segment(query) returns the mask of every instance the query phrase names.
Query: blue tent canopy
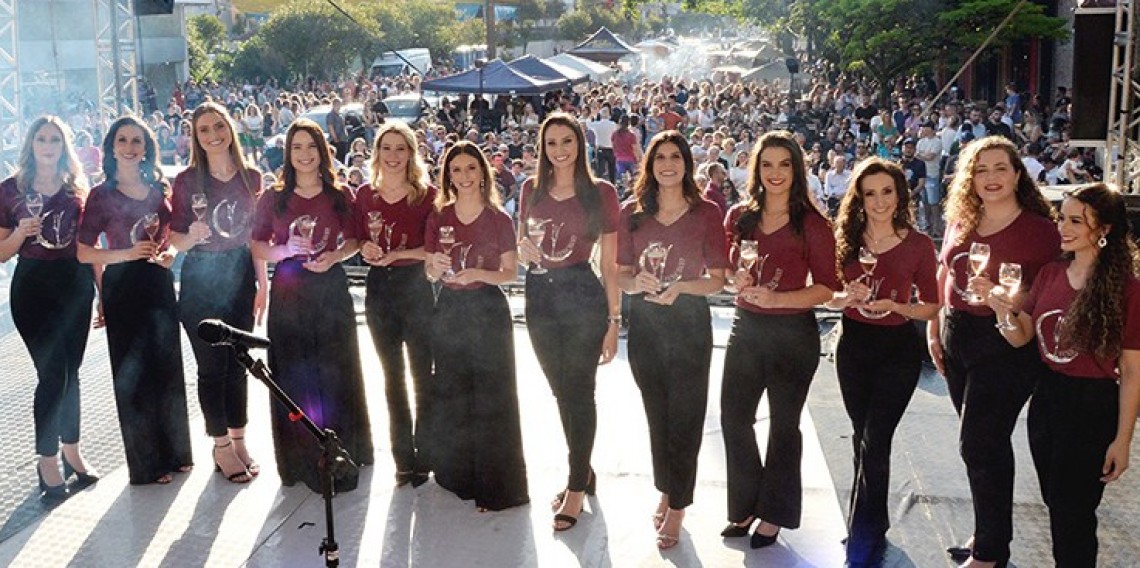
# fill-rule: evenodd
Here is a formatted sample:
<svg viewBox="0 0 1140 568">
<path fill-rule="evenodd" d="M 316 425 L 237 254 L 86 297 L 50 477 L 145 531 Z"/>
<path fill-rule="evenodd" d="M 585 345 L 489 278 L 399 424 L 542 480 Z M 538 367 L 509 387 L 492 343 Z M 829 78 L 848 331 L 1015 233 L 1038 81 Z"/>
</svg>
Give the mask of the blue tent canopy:
<svg viewBox="0 0 1140 568">
<path fill-rule="evenodd" d="M 507 65 L 525 74 L 538 79 L 545 79 L 565 81 L 567 86 L 587 81 L 590 77 L 584 73 L 548 62 L 528 54 L 512 61 Z"/>
<path fill-rule="evenodd" d="M 530 76 L 515 69 L 498 59 L 494 59 L 486 64 L 482 70 L 472 69 L 461 73 L 422 82 L 421 91 L 465 93 L 535 95 L 559 89 L 569 84 L 568 79 L 554 80 L 546 80 Z"/>
</svg>

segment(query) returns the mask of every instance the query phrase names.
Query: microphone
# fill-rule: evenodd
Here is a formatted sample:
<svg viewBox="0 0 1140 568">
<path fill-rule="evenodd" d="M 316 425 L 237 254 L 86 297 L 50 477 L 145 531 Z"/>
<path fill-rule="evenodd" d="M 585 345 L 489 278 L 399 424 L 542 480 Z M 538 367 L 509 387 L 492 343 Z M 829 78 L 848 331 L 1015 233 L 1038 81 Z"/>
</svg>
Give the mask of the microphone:
<svg viewBox="0 0 1140 568">
<path fill-rule="evenodd" d="M 250 333 L 227 324 L 219 319 L 205 319 L 198 324 L 197 331 L 198 337 L 214 346 L 237 345 L 255 349 L 260 348 L 268 348 L 271 340 Z"/>
</svg>

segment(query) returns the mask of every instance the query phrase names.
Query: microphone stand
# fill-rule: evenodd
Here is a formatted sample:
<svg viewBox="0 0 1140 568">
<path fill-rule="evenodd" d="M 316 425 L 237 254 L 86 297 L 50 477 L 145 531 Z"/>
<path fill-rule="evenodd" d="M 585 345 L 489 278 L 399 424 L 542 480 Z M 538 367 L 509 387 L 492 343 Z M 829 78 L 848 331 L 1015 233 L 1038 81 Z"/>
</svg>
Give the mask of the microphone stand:
<svg viewBox="0 0 1140 568">
<path fill-rule="evenodd" d="M 339 567 L 339 547 L 335 539 L 334 521 L 332 503 L 334 480 L 358 468 L 351 457 L 343 447 L 335 431 L 331 429 L 321 429 L 306 415 L 272 378 L 271 372 L 262 361 L 254 358 L 250 355 L 247 347 L 236 342 L 230 344 L 234 351 L 239 362 L 267 387 L 277 401 L 287 408 L 290 422 L 300 422 L 319 442 L 323 452 L 317 465 L 322 477 L 322 495 L 325 507 L 326 527 L 326 535 L 319 548 L 319 553 L 325 557 L 325 565 L 330 568 Z"/>
</svg>

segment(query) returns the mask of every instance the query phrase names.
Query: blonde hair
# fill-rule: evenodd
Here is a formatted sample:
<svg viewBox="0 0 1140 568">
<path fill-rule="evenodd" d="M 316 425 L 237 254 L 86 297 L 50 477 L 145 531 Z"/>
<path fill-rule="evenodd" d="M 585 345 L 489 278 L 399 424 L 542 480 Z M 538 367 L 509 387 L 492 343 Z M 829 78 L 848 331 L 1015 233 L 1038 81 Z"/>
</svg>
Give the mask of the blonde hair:
<svg viewBox="0 0 1140 568">
<path fill-rule="evenodd" d="M 33 147 L 35 138 L 41 129 L 49 125 L 56 127 L 61 134 L 63 150 L 57 163 L 56 172 L 62 179 L 65 190 L 70 195 L 85 197 L 87 180 L 84 174 L 83 167 L 75 152 L 74 137 L 70 128 L 62 119 L 54 115 L 43 115 L 34 120 L 28 129 L 18 160 L 17 169 L 14 176 L 19 189 L 25 192 L 31 192 L 36 170 L 36 163 Z"/>
<path fill-rule="evenodd" d="M 380 148 L 383 137 L 390 133 L 395 133 L 402 137 L 409 151 L 405 180 L 412 187 L 407 197 L 409 204 L 418 205 L 426 196 L 428 192 L 428 183 L 427 168 L 418 151 L 418 143 L 411 128 L 405 124 L 398 122 L 388 122 L 381 126 L 375 135 L 370 166 L 371 172 L 370 184 L 373 192 L 378 194 L 382 178 L 382 161 L 380 155 Z"/>
</svg>

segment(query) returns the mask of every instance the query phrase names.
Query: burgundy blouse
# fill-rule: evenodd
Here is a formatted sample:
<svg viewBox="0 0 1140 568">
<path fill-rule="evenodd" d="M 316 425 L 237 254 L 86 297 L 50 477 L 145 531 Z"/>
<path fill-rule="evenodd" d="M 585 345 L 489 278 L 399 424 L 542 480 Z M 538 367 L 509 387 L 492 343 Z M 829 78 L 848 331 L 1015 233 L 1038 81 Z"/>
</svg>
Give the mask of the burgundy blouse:
<svg viewBox="0 0 1140 568">
<path fill-rule="evenodd" d="M 587 239 L 587 214 L 577 195 L 561 201 L 554 199 L 548 195 L 531 208 L 529 204 L 530 195 L 534 188 L 535 181 L 532 177 L 525 182 L 521 190 L 519 219 L 524 220 L 530 218 L 551 220 L 540 248 L 547 254 L 556 258 L 568 255 L 562 260 L 543 259 L 542 266 L 548 268 L 558 268 L 588 262 L 597 239 Z M 618 231 L 619 217 L 619 204 L 616 189 L 609 182 L 599 181 L 597 186 L 601 199 L 601 234 L 611 234 Z"/>
<path fill-rule="evenodd" d="M 873 299 L 891 299 L 902 304 L 909 303 L 913 289 L 917 287 L 919 300 L 926 303 L 938 302 L 937 263 L 934 244 L 930 237 L 915 230 L 911 230 L 901 243 L 878 255 L 877 262 L 868 282 L 866 277 L 863 282 L 877 291 Z M 852 319 L 865 323 L 888 326 L 904 324 L 910 321 L 902 315 L 888 312 L 886 316 L 872 312 L 861 311 L 857 306 L 845 308 L 844 314 Z M 864 274 L 858 260 L 844 265 L 843 274 L 845 281 L 853 281 Z"/>
<path fill-rule="evenodd" d="M 728 255 L 720 226 L 721 219 L 717 205 L 702 199 L 700 203 L 692 207 L 670 225 L 663 225 L 653 216 L 643 215 L 636 230 L 631 230 L 630 219 L 637 206 L 636 200 L 629 200 L 622 206 L 618 229 L 618 241 L 617 264 L 621 266 L 634 266 L 637 273 L 641 270 L 640 261 L 642 254 L 651 242 L 660 242 L 669 249 L 663 273 L 665 281 L 691 280 L 701 277 L 707 269 L 725 269 L 729 267 Z"/>
<path fill-rule="evenodd" d="M 247 187 L 240 172 L 225 182 L 208 175 L 204 187 L 204 192 L 207 197 L 207 206 L 202 220 L 209 225 L 212 233 L 207 242 L 195 246 L 195 250 L 212 251 L 223 251 L 246 245 L 249 240 L 255 205 L 261 186 L 261 173 L 254 169 L 246 169 L 245 176 L 249 183 Z M 173 185 L 171 230 L 181 233 L 187 233 L 191 224 L 197 220 L 192 207 L 192 195 L 199 191 L 196 170 L 187 169 L 176 177 Z"/>
<path fill-rule="evenodd" d="M 456 215 L 454 204 L 449 204 L 441 211 L 432 214 L 428 219 L 424 236 L 424 248 L 427 253 L 441 252 L 438 233 L 441 226 L 454 226 L 455 247 L 451 249 L 452 269 L 457 273 L 465 267 L 495 271 L 501 269 L 501 254 L 516 251 L 515 233 L 510 216 L 503 211 L 486 206 L 476 219 L 469 224 L 462 223 Z M 487 285 L 480 282 L 473 283 L 463 286 L 456 284 L 444 282 L 445 286 L 452 289 L 476 289 Z"/>
<path fill-rule="evenodd" d="M 23 258 L 43 260 L 76 259 L 75 237 L 84 206 L 83 199 L 69 194 L 66 188 L 61 187 L 52 197 L 43 197 L 43 208 L 41 212 L 42 226 L 40 239 L 33 237 L 25 239 L 17 253 Z M 17 186 L 16 180 L 13 176 L 0 183 L 0 227 L 12 230 L 16 228 L 20 220 L 31 216 L 26 206 L 25 192 L 21 191 Z"/>
<path fill-rule="evenodd" d="M 424 246 L 424 237 L 428 219 L 433 212 L 437 190 L 430 185 L 426 194 L 418 204 L 411 204 L 406 197 L 394 203 L 388 203 L 371 189 L 370 185 L 365 184 L 358 189 L 353 208 L 353 218 L 356 233 L 362 241 L 373 239 L 368 224 L 368 212 L 380 211 L 383 226 L 378 233 L 378 243 L 385 251 L 416 249 Z M 394 267 L 419 263 L 416 259 L 403 259 L 393 263 Z"/>
<path fill-rule="evenodd" d="M 107 240 L 108 250 L 121 250 L 133 247 L 132 234 L 135 241 L 150 239 L 145 229 L 144 217 L 149 214 L 157 213 L 160 224 L 154 240 L 162 244 L 163 250 L 169 246 L 167 238 L 171 216 L 171 201 L 164 195 L 163 186 L 157 184 L 151 187 L 146 197 L 141 200 L 136 200 L 105 184 L 101 184 L 92 189 L 87 201 L 78 232 L 77 238 L 79 242 L 94 247 L 100 234 L 104 234 Z"/>
<path fill-rule="evenodd" d="M 349 239 L 356 238 L 355 230 L 350 207 L 343 213 L 336 211 L 334 199 L 326 190 L 311 198 L 305 198 L 293 193 L 288 198 L 285 211 L 279 213 L 275 207 L 279 191 L 265 191 L 258 199 L 254 216 L 251 234 L 252 240 L 282 245 L 288 242 L 292 223 L 304 214 L 316 218 L 316 224 L 312 234 L 313 255 L 316 256 L 324 252 L 336 250 L 341 239 Z M 299 234 L 298 230 L 293 226 L 293 234 Z M 346 205 L 350 205 L 346 194 Z"/>
</svg>

